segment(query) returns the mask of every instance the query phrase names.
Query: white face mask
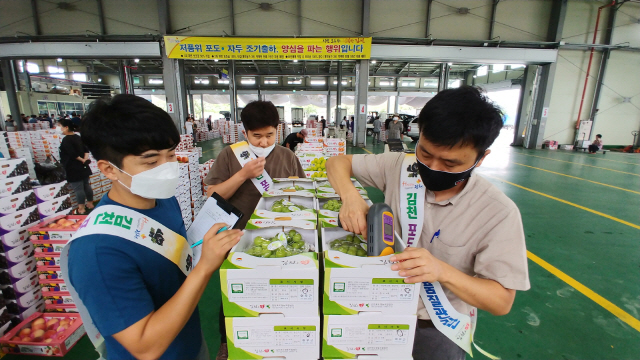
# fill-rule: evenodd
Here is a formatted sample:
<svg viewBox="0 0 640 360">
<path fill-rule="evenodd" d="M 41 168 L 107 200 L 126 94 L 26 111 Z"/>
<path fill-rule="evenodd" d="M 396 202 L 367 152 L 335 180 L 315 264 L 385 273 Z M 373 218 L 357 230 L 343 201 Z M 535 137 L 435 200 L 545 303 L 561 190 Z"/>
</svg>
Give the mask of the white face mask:
<svg viewBox="0 0 640 360">
<path fill-rule="evenodd" d="M 56 133 L 59 134 L 63 134 L 62 128 L 59 126 L 58 125 L 55 129 Z"/>
<path fill-rule="evenodd" d="M 399 118 L 398 117 L 394 117 L 393 120 L 395 121 L 399 121 Z"/>
<path fill-rule="evenodd" d="M 257 147 L 248 142 L 250 148 L 254 153 L 257 157 L 266 157 L 272 152 L 275 147 L 275 143 L 267 148 Z"/>
<path fill-rule="evenodd" d="M 175 195 L 179 179 L 178 162 L 167 162 L 150 170 L 147 170 L 133 176 L 122 170 L 112 164 L 111 165 L 115 167 L 132 178 L 131 187 L 127 187 L 119 179 L 118 182 L 130 190 L 134 194 L 149 199 L 168 199 Z"/>
</svg>

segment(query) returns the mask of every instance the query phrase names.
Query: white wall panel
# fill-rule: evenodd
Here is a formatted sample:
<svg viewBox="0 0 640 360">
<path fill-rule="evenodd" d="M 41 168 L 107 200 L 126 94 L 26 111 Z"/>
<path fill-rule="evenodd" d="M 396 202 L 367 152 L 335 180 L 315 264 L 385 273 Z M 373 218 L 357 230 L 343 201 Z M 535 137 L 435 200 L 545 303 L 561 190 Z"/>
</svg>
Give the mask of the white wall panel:
<svg viewBox="0 0 640 360">
<path fill-rule="evenodd" d="M 628 42 L 630 47 L 640 47 L 640 3 L 625 3 L 619 10 L 616 16 L 615 26 L 613 32 L 612 44 L 619 44 Z"/>
<path fill-rule="evenodd" d="M 569 1 L 568 4 L 562 39 L 569 43 L 592 43 L 593 37 L 593 31 L 595 27 L 598 7 L 611 2 L 607 1 Z M 602 12 L 598 34 L 596 39 L 596 43 L 600 43 L 602 35 L 604 34 L 603 29 L 605 28 L 609 9 L 604 9 Z"/>
<path fill-rule="evenodd" d="M 608 67 L 604 81 L 605 85 L 602 89 L 599 107 L 600 111 L 596 117 L 596 122 L 594 128 L 594 134 L 602 134 L 605 145 L 630 145 L 633 141 L 632 130 L 640 130 L 640 80 L 640 53 L 624 52 L 613 52 L 608 62 Z M 631 103 L 623 103 L 623 97 L 631 97 Z M 630 79 L 637 79 L 631 82 Z"/>
<path fill-rule="evenodd" d="M 371 9 L 370 32 L 371 36 L 390 37 L 424 38 L 426 29 L 426 22 L 427 2 L 424 0 L 397 0 L 393 1 L 381 0 L 373 0 L 371 3 Z"/>
<path fill-rule="evenodd" d="M 16 36 L 16 32 L 21 32 L 33 35 L 35 34 L 34 24 L 31 10 L 30 1 L 0 0 L 0 36 Z M 18 36 L 24 36 L 24 34 L 18 34 Z"/>
<path fill-rule="evenodd" d="M 273 5 L 273 10 L 266 11 L 259 9 L 259 5 L 252 2 L 244 1 L 235 1 L 234 6 L 236 35 L 249 36 L 293 36 L 297 34 L 297 1 L 286 1 Z M 278 1 L 271 1 L 272 4 Z"/>
<path fill-rule="evenodd" d="M 331 0 L 324 0 L 320 1 L 314 0 L 302 0 L 302 8 L 303 20 L 302 25 L 303 35 L 308 36 L 358 36 L 361 32 L 361 22 L 362 12 L 361 1 Z"/>
<path fill-rule="evenodd" d="M 556 140 L 563 144 L 572 144 L 575 136 L 575 126 L 578 115 L 580 101 L 582 94 L 588 61 L 588 52 L 576 51 L 559 51 L 556 73 L 550 106 L 549 116 L 547 120 L 544 136 L 544 140 Z M 596 53 L 593 60 L 591 71 L 591 77 L 589 81 L 582 111 L 581 119 L 588 119 L 594 91 L 601 55 Z"/>
<path fill-rule="evenodd" d="M 496 15 L 496 22 L 494 28 L 494 36 L 500 36 L 500 40 L 525 41 L 546 41 L 552 2 L 551 0 L 538 1 L 524 0 L 504 0 L 499 2 Z"/>
<path fill-rule="evenodd" d="M 134 1 L 126 0 L 103 0 L 103 6 L 107 33 L 111 35 L 138 35 L 151 33 L 157 35 L 159 27 L 157 0 L 138 0 Z"/>
<path fill-rule="evenodd" d="M 169 5 L 172 31 L 192 26 L 189 30 L 182 31 L 177 35 L 190 36 L 222 36 L 224 31 L 231 35 L 230 1 L 184 0 L 170 0 Z"/>
<path fill-rule="evenodd" d="M 447 39 L 460 39 L 470 40 L 488 39 L 492 0 L 448 0 L 443 1 L 433 2 L 432 6 L 432 10 L 430 30 L 434 38 Z M 471 11 L 467 14 L 463 15 L 457 13 L 457 8 L 466 7 Z"/>
</svg>

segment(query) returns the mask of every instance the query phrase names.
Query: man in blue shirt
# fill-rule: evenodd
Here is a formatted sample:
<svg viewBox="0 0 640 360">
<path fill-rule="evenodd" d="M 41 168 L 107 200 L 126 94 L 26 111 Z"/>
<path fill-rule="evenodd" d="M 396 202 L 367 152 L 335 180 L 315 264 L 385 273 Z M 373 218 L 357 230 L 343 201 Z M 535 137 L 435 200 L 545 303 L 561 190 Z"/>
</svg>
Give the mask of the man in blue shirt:
<svg viewBox="0 0 640 360">
<path fill-rule="evenodd" d="M 70 115 L 72 115 L 71 121 L 75 124 L 77 128 L 80 128 L 82 121 L 80 117 L 74 112 Z"/>
<path fill-rule="evenodd" d="M 113 235 L 95 234 L 82 236 L 70 243 L 68 258 L 68 278 L 86 307 L 95 325 L 106 340 L 107 359 L 209 359 L 207 347 L 203 340 L 197 305 L 213 272 L 219 268 L 227 253 L 240 239 L 242 232 L 238 230 L 229 230 L 216 234 L 225 224 L 215 224 L 205 236 L 200 260 L 187 277 L 177 265 L 156 251 L 128 239 Z M 101 172 L 112 181 L 112 188 L 96 207 L 111 205 L 121 206 L 135 211 L 160 223 L 165 227 L 186 238 L 186 232 L 178 202 L 173 196 L 177 175 L 175 149 L 180 140 L 178 131 L 168 114 L 148 101 L 133 95 L 117 95 L 109 103 L 99 100 L 93 103 L 83 122 L 82 139 L 93 155 Z M 155 175 L 160 169 L 163 176 L 149 176 L 151 170 Z"/>
</svg>

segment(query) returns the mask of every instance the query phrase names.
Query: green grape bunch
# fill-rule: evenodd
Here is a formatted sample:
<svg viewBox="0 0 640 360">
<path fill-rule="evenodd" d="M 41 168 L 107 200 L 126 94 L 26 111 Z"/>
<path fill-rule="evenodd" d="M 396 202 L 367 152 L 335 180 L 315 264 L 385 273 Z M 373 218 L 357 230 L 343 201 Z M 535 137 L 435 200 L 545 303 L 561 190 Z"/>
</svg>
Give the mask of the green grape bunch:
<svg viewBox="0 0 640 360">
<path fill-rule="evenodd" d="M 317 158 L 312 160 L 311 164 L 307 169 L 306 167 L 305 171 L 322 171 L 322 172 L 326 171 L 326 159 L 324 158 Z"/>
<path fill-rule="evenodd" d="M 290 230 L 289 232 L 279 232 L 274 237 L 267 239 L 261 236 L 254 237 L 253 245 L 245 251 L 248 255 L 265 258 L 281 258 L 293 256 L 304 252 L 309 251 L 309 247 L 304 241 L 301 234 L 294 230 Z"/>
<path fill-rule="evenodd" d="M 343 238 L 337 239 L 330 242 L 330 249 L 354 256 L 365 257 L 367 256 L 367 244 L 355 235 L 350 234 Z"/>
<path fill-rule="evenodd" d="M 329 200 L 328 202 L 323 205 L 323 209 L 332 211 L 339 212 L 342 206 L 342 201 L 338 200 Z"/>
<path fill-rule="evenodd" d="M 303 206 L 299 205 L 297 205 L 285 199 L 281 199 L 276 201 L 275 201 L 272 206 L 270 211 L 274 212 L 287 213 L 299 211 L 308 210 L 308 209 Z"/>
</svg>

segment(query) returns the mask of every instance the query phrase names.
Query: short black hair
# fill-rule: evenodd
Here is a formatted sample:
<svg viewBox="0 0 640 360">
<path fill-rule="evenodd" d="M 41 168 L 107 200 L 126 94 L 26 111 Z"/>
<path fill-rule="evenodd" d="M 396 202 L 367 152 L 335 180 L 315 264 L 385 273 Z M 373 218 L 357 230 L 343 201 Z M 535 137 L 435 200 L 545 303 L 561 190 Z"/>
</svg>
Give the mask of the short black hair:
<svg viewBox="0 0 640 360">
<path fill-rule="evenodd" d="M 57 122 L 63 127 L 68 127 L 70 131 L 75 131 L 77 130 L 77 126 L 71 120 L 67 119 L 62 119 Z"/>
<path fill-rule="evenodd" d="M 75 117 L 76 116 L 78 115 L 74 112 L 73 111 L 71 115 Z"/>
<path fill-rule="evenodd" d="M 164 150 L 176 147 L 180 141 L 180 135 L 171 117 L 162 109 L 154 105 L 147 100 L 137 96 L 128 94 L 119 94 L 110 99 L 102 99 L 94 101 L 90 106 L 81 125 L 81 135 L 83 142 L 89 149 L 96 160 L 106 160 L 121 168 L 123 157 L 130 155 L 139 155 L 148 150 Z"/>
<path fill-rule="evenodd" d="M 478 152 L 480 158 L 498 136 L 504 124 L 502 111 L 476 88 L 469 86 L 463 86 L 458 88 L 443 90 L 426 103 L 419 115 L 418 120 L 421 135 L 430 142 L 436 145 L 453 147 L 457 145 L 472 145 Z"/>
<path fill-rule="evenodd" d="M 601 134 L 597 134 L 596 137 L 602 138 L 602 135 Z"/>
<path fill-rule="evenodd" d="M 270 101 L 253 101 L 246 105 L 246 106 L 241 113 L 241 120 L 245 130 L 249 130 L 252 131 L 271 126 L 277 128 L 280 122 L 279 118 L 279 114 L 274 104 Z"/>
</svg>

